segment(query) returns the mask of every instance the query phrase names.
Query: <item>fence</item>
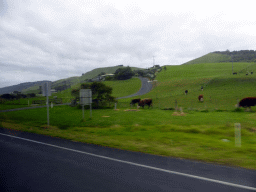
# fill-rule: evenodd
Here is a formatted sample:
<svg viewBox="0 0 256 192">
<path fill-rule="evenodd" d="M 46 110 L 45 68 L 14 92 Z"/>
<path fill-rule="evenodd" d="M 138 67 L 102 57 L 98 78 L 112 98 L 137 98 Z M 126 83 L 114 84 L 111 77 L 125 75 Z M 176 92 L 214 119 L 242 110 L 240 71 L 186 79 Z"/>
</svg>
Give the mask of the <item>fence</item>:
<svg viewBox="0 0 256 192">
<path fill-rule="evenodd" d="M 46 102 L 46 100 L 34 100 L 33 99 L 32 104 L 45 104 Z"/>
<path fill-rule="evenodd" d="M 60 104 L 62 104 L 62 98 L 56 98 L 52 99 L 49 99 L 49 103 Z M 32 104 L 46 104 L 46 100 L 34 100 L 33 99 Z"/>
</svg>

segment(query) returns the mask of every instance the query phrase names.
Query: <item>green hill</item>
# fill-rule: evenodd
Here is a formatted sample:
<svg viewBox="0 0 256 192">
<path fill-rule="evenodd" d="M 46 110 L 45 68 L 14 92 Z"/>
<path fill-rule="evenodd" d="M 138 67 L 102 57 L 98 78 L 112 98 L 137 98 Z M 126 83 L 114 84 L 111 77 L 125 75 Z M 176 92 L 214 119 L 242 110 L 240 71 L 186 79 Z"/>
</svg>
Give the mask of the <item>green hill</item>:
<svg viewBox="0 0 256 192">
<path fill-rule="evenodd" d="M 212 63 L 231 62 L 255 62 L 256 60 L 256 51 L 252 50 L 247 50 L 233 51 L 231 52 L 228 50 L 224 51 L 217 51 L 210 53 L 207 54 L 203 56 L 190 61 L 183 64 L 193 64 L 208 63 Z"/>
<path fill-rule="evenodd" d="M 192 64 L 209 63 L 214 63 L 227 62 L 231 61 L 231 56 L 226 55 L 217 53 L 209 53 L 205 55 L 196 59 L 190 61 L 183 64 Z"/>
<path fill-rule="evenodd" d="M 85 82 L 86 79 L 91 79 L 97 77 L 100 73 L 105 72 L 107 74 L 113 74 L 118 68 L 122 68 L 124 66 L 115 66 L 113 67 L 109 67 L 99 68 L 93 69 L 93 70 L 86 73 L 83 73 L 82 76 L 72 77 L 64 79 L 59 80 L 52 83 L 52 87 L 55 88 L 59 86 L 65 85 L 69 85 L 71 87 L 76 87 L 77 84 Z M 131 66 L 132 70 L 139 69 L 141 68 L 132 67 Z"/>
<path fill-rule="evenodd" d="M 93 69 L 93 70 L 86 73 L 82 74 L 82 76 L 76 76 L 58 80 L 53 82 L 52 83 L 51 87 L 54 89 L 57 89 L 61 87 L 66 87 L 63 89 L 74 88 L 75 88 L 79 86 L 78 84 L 85 82 L 86 79 L 91 79 L 98 76 L 101 72 L 106 72 L 104 73 L 110 74 L 114 73 L 118 68 L 122 68 L 124 66 L 116 66 L 112 67 L 108 67 L 100 68 Z M 23 88 L 20 88 L 21 92 L 25 93 L 23 94 L 32 93 L 39 93 L 39 87 L 41 84 L 34 83 L 29 87 L 27 86 L 22 89 Z M 140 69 L 142 68 L 132 67 L 131 66 L 132 70 L 135 70 Z M 14 91 L 13 89 L 12 91 Z"/>
<path fill-rule="evenodd" d="M 157 77 L 157 85 L 153 90 L 142 97 L 143 98 L 152 98 L 154 101 L 154 105 L 158 108 L 171 108 L 175 107 L 175 101 L 177 101 L 179 107 L 182 107 L 186 109 L 191 109 L 200 110 L 204 109 L 213 110 L 217 109 L 226 110 L 234 110 L 237 101 L 245 97 L 252 96 L 256 96 L 255 86 L 256 88 L 256 73 L 246 75 L 245 69 L 255 70 L 256 66 L 252 63 L 244 62 L 237 62 L 233 63 L 233 70 L 241 72 L 236 75 L 232 75 L 232 62 L 226 62 L 224 63 L 209 63 L 189 65 L 171 66 L 167 66 L 167 70 L 163 70 Z M 204 102 L 202 103 L 197 99 L 200 94 L 204 94 Z M 188 96 L 183 92 L 188 89 Z M 121 100 L 128 103 L 129 99 Z M 201 86 L 205 87 L 201 92 Z"/>
<path fill-rule="evenodd" d="M 103 83 L 112 88 L 112 95 L 115 97 L 120 97 L 130 95 L 137 92 L 140 88 L 141 86 L 141 82 L 139 78 L 133 78 L 131 79 L 126 80 L 110 81 L 103 81 Z M 63 98 L 63 101 L 66 102 L 71 102 L 69 101 L 73 98 L 71 95 L 71 90 L 74 88 L 79 88 L 80 86 L 80 84 L 76 84 L 71 88 L 65 90 L 54 94 L 53 95 L 58 97 L 59 98 Z"/>
</svg>

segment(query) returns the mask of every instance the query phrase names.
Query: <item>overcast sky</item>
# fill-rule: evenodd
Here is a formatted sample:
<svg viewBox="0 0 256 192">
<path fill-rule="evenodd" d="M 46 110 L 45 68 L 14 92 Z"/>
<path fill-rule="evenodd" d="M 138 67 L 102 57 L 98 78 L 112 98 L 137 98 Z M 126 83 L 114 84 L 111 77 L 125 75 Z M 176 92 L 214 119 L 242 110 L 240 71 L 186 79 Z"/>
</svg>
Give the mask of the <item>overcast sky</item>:
<svg viewBox="0 0 256 192">
<path fill-rule="evenodd" d="M 213 51 L 256 50 L 256 25 L 254 1 L 207 1 L 189 0 L 170 1 L 129 0 L 125 1 L 117 0 L 0 0 L 0 88 L 26 82 L 45 80 L 53 81 L 74 76 L 79 76 L 95 68 L 120 65 L 120 64 L 145 68 L 153 66 L 153 55 L 155 59 L 155 64 L 164 65 L 179 65 Z"/>
</svg>

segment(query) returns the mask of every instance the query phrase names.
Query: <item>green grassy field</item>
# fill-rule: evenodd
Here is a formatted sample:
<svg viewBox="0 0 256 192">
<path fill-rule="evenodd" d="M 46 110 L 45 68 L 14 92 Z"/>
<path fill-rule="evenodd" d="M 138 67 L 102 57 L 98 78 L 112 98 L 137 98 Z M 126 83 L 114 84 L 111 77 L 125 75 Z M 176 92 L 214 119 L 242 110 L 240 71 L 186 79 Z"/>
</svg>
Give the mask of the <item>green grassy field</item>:
<svg viewBox="0 0 256 192">
<path fill-rule="evenodd" d="M 5 113 L 1 113 L 0 117 L 3 127 L 59 137 L 76 141 L 98 144 L 127 150 L 144 152 L 147 153 L 212 162 L 233 166 L 239 166 L 251 169 L 256 169 L 256 162 L 255 158 L 256 146 L 256 115 L 252 112 L 222 112 L 184 111 L 183 116 L 179 116 L 174 111 L 154 109 L 142 109 L 138 111 L 125 111 L 125 109 L 115 110 L 111 109 L 105 110 L 93 110 L 91 119 L 89 114 L 89 110 L 85 110 L 85 119 L 82 121 L 82 110 L 75 107 L 63 106 L 58 106 L 50 110 L 50 127 L 47 129 L 47 116 L 45 108 L 11 112 Z M 242 129 L 242 147 L 235 147 L 234 126 L 237 122 L 241 123 Z M 230 142 L 223 142 L 222 139 L 226 139 Z"/>
<path fill-rule="evenodd" d="M 120 97 L 130 95 L 137 92 L 140 88 L 141 87 L 141 83 L 139 79 L 137 78 L 133 78 L 128 80 L 110 81 L 104 81 L 102 82 L 108 86 L 112 87 L 112 95 L 115 97 Z M 80 86 L 80 84 L 76 84 L 69 89 L 63 91 L 55 94 L 53 94 L 53 96 L 57 96 L 59 98 L 63 98 L 63 103 L 68 103 L 73 98 L 71 95 L 71 90 L 75 88 L 79 88 Z"/>
<path fill-rule="evenodd" d="M 238 100 L 248 96 L 255 96 L 256 74 L 252 74 L 246 75 L 247 71 L 254 71 L 255 65 L 252 63 L 233 63 L 233 69 L 239 73 L 236 75 L 232 75 L 232 63 L 209 63 L 189 65 L 173 66 L 167 66 L 167 70 L 162 70 L 156 77 L 157 82 L 152 91 L 140 98 L 153 98 L 153 109 L 143 109 L 126 111 L 130 108 L 129 103 L 131 99 L 122 99 L 118 101 L 118 110 L 111 109 L 99 110 L 93 110 L 92 114 L 92 118 L 89 118 L 89 110 L 85 110 L 85 119 L 82 121 L 82 110 L 75 107 L 61 106 L 50 109 L 50 127 L 46 128 L 46 109 L 34 109 L 4 113 L 0 113 L 1 125 L 7 128 L 26 131 L 60 137 L 72 140 L 91 143 L 123 149 L 161 155 L 211 162 L 233 166 L 238 166 L 251 169 L 256 169 L 256 161 L 255 157 L 256 151 L 256 107 L 252 107 L 252 111 L 247 112 L 243 109 L 238 110 L 234 107 Z M 137 78 L 126 81 L 110 81 L 105 83 L 113 88 L 113 96 L 118 97 L 135 93 L 140 87 L 140 83 Z M 235 147 L 234 129 L 234 123 L 240 123 L 242 128 L 242 147 Z M 71 97 L 70 93 L 71 89 L 59 93 L 58 97 Z M 175 101 L 177 101 L 178 107 L 183 109 L 182 113 L 172 110 L 162 110 L 175 107 Z M 198 102 L 198 96 L 204 94 L 204 102 Z M 188 89 L 188 96 L 183 92 Z M 225 142 L 221 139 L 226 139 L 230 142 Z M 201 86 L 205 87 L 201 92 Z"/>
<path fill-rule="evenodd" d="M 42 97 L 27 98 L 23 98 L 15 100 L 6 101 L 2 104 L 0 104 L 0 110 L 12 109 L 19 108 L 30 107 L 35 105 L 32 105 L 32 102 L 36 100 L 46 100 L 46 98 L 42 96 Z M 54 97 L 50 97 L 48 98 L 52 98 Z M 42 104 L 45 105 L 45 104 L 46 103 Z"/>
<path fill-rule="evenodd" d="M 167 66 L 167 71 L 163 70 L 157 77 L 157 86 L 150 92 L 144 95 L 140 98 L 152 98 L 154 102 L 154 106 L 158 108 L 164 108 L 175 107 L 175 100 L 178 104 L 178 107 L 182 107 L 186 109 L 204 109 L 213 110 L 217 109 L 226 110 L 233 110 L 238 100 L 248 96 L 256 96 L 254 89 L 256 85 L 256 74 L 248 75 L 245 73 L 240 73 L 237 75 L 232 75 L 232 63 L 207 63 L 205 64 L 184 65 L 178 66 Z M 252 64 L 244 62 L 246 63 L 234 63 L 234 71 L 240 71 Z M 204 98 L 204 103 L 198 102 L 198 95 L 203 94 Z M 126 99 L 121 101 L 128 103 L 130 99 Z M 188 89 L 188 96 L 183 92 Z M 201 86 L 205 87 L 201 92 Z"/>
</svg>

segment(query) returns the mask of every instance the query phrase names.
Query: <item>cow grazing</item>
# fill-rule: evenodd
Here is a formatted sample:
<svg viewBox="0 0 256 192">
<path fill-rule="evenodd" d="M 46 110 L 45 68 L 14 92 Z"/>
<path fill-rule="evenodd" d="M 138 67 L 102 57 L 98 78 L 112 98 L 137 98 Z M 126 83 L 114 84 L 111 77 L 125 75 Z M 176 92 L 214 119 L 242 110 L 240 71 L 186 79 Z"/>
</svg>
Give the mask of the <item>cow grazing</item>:
<svg viewBox="0 0 256 192">
<path fill-rule="evenodd" d="M 133 106 L 137 103 L 139 103 L 141 99 L 139 98 L 137 99 L 132 99 L 130 103 L 131 106 Z"/>
<path fill-rule="evenodd" d="M 185 95 L 187 95 L 188 91 L 189 90 L 185 90 Z"/>
<path fill-rule="evenodd" d="M 148 105 L 148 108 L 150 108 L 150 106 L 153 107 L 152 104 L 152 99 L 142 99 L 144 100 L 140 100 L 139 105 L 140 108 L 142 106 L 143 109 L 145 105 Z"/>
<path fill-rule="evenodd" d="M 241 107 L 247 108 L 247 107 L 251 108 L 251 106 L 255 106 L 256 104 L 256 97 L 246 97 L 248 98 L 244 98 L 239 102 L 238 106 Z"/>
<path fill-rule="evenodd" d="M 203 95 L 199 95 L 198 98 L 199 101 L 202 102 L 203 102 Z"/>
<path fill-rule="evenodd" d="M 237 75 L 237 72 L 234 72 L 233 75 Z"/>
</svg>

